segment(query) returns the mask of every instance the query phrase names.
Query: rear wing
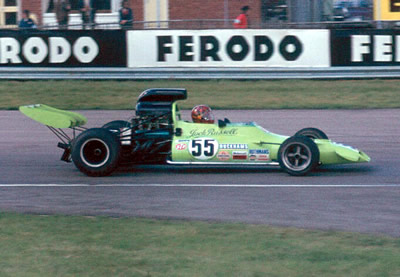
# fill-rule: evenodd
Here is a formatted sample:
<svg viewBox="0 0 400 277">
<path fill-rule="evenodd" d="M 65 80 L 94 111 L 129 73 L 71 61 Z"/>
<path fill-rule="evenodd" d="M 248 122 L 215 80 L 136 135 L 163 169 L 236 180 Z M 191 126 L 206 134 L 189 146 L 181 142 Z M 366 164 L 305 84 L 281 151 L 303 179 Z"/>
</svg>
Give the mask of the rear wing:
<svg viewBox="0 0 400 277">
<path fill-rule="evenodd" d="M 32 119 L 40 123 L 50 127 L 57 128 L 70 128 L 79 127 L 85 125 L 87 121 L 86 117 L 77 113 L 58 109 L 45 105 L 41 104 L 32 105 L 22 106 L 19 107 L 20 112 Z"/>
<path fill-rule="evenodd" d="M 64 149 L 64 152 L 61 158 L 62 161 L 71 162 L 71 148 L 72 140 L 75 139 L 76 131 L 82 131 L 87 129 L 81 126 L 86 125 L 87 120 L 84 116 L 74 112 L 65 111 L 41 104 L 32 105 L 22 106 L 19 107 L 20 112 L 32 119 L 46 126 L 62 141 L 58 143 L 58 147 Z M 73 133 L 72 139 L 62 128 L 68 128 L 72 129 Z"/>
</svg>

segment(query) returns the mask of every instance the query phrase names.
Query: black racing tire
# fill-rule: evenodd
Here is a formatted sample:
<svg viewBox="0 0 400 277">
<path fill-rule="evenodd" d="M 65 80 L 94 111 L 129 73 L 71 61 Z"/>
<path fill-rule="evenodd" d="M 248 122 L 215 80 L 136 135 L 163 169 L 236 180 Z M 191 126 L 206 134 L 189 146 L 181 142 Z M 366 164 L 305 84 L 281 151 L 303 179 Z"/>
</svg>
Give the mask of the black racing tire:
<svg viewBox="0 0 400 277">
<path fill-rule="evenodd" d="M 120 120 L 116 120 L 107 123 L 102 126 L 102 128 L 107 129 L 114 133 L 119 135 L 120 134 L 125 130 L 122 129 L 126 128 L 130 128 L 131 126 L 129 122 L 128 121 Z M 129 160 L 130 151 L 131 153 L 131 145 L 121 145 L 120 160 L 121 163 L 125 163 L 128 158 Z M 125 138 L 121 138 L 122 141 Z"/>
<path fill-rule="evenodd" d="M 305 128 L 300 130 L 293 136 L 304 136 L 313 139 L 328 139 L 328 137 L 324 132 L 319 129 L 315 128 Z"/>
<path fill-rule="evenodd" d="M 293 136 L 284 141 L 284 142 L 280 147 L 278 151 L 278 160 L 281 168 L 285 171 L 291 175 L 296 176 L 302 176 L 307 174 L 318 166 L 319 162 L 319 158 L 320 154 L 317 146 L 312 139 L 304 136 Z"/>
<path fill-rule="evenodd" d="M 72 159 L 76 167 L 82 172 L 89 176 L 97 177 L 110 175 L 117 167 L 119 162 L 120 148 L 119 140 L 115 134 L 108 130 L 103 128 L 92 128 L 83 132 L 77 137 L 72 146 Z"/>
<path fill-rule="evenodd" d="M 129 127 L 130 127 L 130 123 L 128 121 L 120 120 L 116 120 L 107 123 L 102 126 L 102 128 L 107 129 L 112 131 L 114 130 L 119 132 L 122 128 Z"/>
</svg>

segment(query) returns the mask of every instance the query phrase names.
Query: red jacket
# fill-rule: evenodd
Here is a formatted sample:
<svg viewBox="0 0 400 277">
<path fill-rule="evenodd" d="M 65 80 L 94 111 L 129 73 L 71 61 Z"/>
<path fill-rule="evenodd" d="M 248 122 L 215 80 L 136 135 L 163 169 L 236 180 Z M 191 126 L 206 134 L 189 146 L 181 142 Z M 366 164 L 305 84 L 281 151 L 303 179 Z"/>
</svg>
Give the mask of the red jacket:
<svg viewBox="0 0 400 277">
<path fill-rule="evenodd" d="M 234 20 L 234 24 L 233 24 L 235 28 L 242 28 L 244 29 L 248 27 L 247 17 L 246 14 L 243 13 L 241 14 Z"/>
</svg>

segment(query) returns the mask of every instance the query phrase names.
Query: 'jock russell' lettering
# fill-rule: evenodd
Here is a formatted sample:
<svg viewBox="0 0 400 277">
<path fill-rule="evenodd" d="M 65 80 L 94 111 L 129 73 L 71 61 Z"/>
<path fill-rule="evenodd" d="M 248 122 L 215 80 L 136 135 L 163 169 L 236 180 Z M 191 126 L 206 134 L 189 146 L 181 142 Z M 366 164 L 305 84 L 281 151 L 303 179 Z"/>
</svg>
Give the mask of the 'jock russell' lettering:
<svg viewBox="0 0 400 277">
<path fill-rule="evenodd" d="M 230 129 L 221 130 L 211 129 L 206 129 L 200 130 L 194 129 L 196 130 L 191 130 L 189 134 L 190 137 L 212 136 L 220 136 L 218 135 L 226 136 L 230 136 L 237 135 L 238 133 L 238 128 L 234 128 Z"/>
</svg>

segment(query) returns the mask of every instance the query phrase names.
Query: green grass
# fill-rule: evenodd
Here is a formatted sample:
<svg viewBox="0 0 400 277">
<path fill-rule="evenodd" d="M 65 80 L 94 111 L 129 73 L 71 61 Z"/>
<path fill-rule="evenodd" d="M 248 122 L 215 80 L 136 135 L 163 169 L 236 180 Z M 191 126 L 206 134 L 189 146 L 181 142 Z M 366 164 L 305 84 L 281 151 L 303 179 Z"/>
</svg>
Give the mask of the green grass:
<svg viewBox="0 0 400 277">
<path fill-rule="evenodd" d="M 309 231 L 291 228 L 275 228 L 261 225 L 227 224 L 123 218 L 62 216 L 21 215 L 9 213 L 0 213 L 0 276 L 208 276 L 374 276 L 400 276 L 400 239 L 338 232 Z"/>
<path fill-rule="evenodd" d="M 181 107 L 187 109 L 201 103 L 208 104 L 215 109 L 292 109 L 296 108 L 307 109 L 326 109 L 330 108 L 345 109 L 388 108 L 400 108 L 400 80 L 380 80 L 335 80 L 331 81 L 311 80 L 243 81 L 220 80 L 204 81 L 184 81 L 174 80 L 152 81 L 28 81 L 24 82 L 18 81 L 0 81 L 0 109 L 16 109 L 21 105 L 41 103 L 64 109 L 133 109 L 140 92 L 148 88 L 157 87 L 183 87 L 188 89 L 189 96 L 187 100 L 181 103 Z"/>
</svg>

